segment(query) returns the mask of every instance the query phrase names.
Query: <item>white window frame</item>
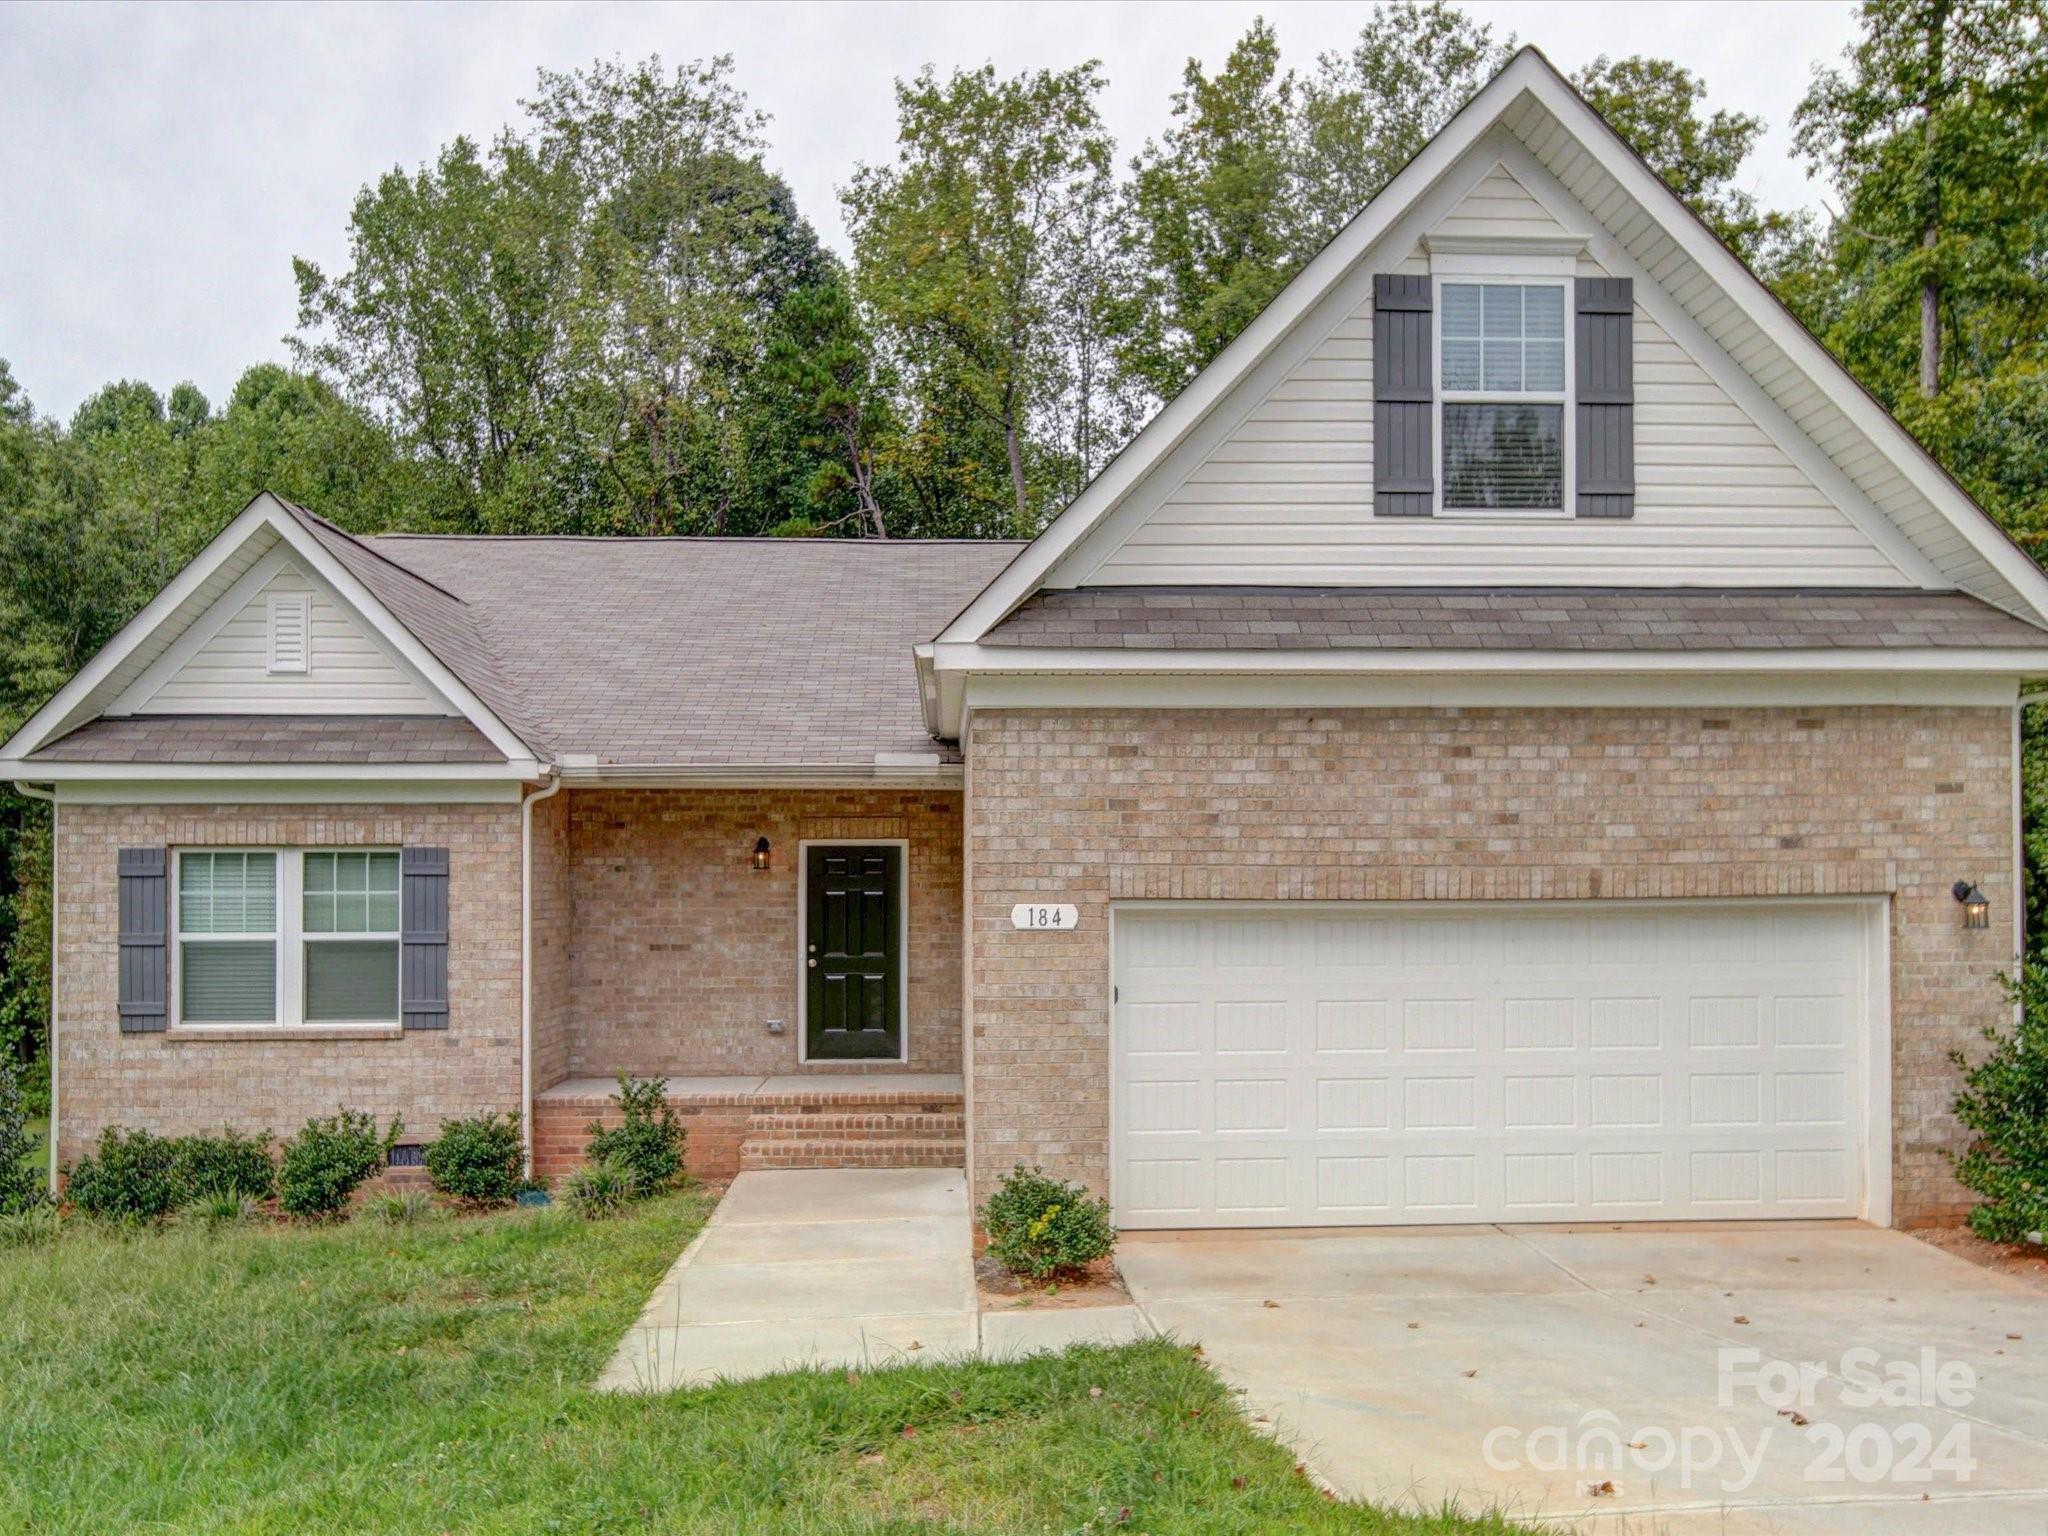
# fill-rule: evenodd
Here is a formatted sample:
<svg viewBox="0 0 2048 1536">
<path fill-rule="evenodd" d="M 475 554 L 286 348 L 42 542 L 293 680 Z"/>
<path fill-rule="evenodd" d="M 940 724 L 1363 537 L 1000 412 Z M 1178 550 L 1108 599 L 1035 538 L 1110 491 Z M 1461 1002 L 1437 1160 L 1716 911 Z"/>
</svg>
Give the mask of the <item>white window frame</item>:
<svg viewBox="0 0 2048 1536">
<path fill-rule="evenodd" d="M 797 921 L 796 970 L 797 1061 L 800 1066 L 813 1064 L 808 1055 L 808 850 L 813 847 L 893 847 L 900 850 L 899 913 L 899 1031 L 902 1047 L 897 1058 L 820 1058 L 817 1064 L 842 1068 L 881 1065 L 907 1065 L 910 1060 L 911 1010 L 909 965 L 911 860 L 908 838 L 857 837 L 801 839 L 797 843 L 796 914 Z"/>
<path fill-rule="evenodd" d="M 389 853 L 403 856 L 400 849 L 387 845 L 335 845 L 304 847 L 242 844 L 181 846 L 172 850 L 171 884 L 166 899 L 169 1027 L 186 1033 L 288 1030 L 313 1034 L 336 1030 L 373 1030 L 399 1032 L 402 1027 L 403 875 L 399 930 L 389 933 L 306 934 L 303 923 L 304 857 L 307 853 Z M 260 933 L 184 935 L 179 924 L 184 859 L 187 854 L 251 853 L 273 854 L 276 859 L 276 923 L 271 938 L 277 944 L 276 985 L 272 1019 L 265 1021 L 185 1021 L 182 1012 L 182 945 L 186 943 L 264 938 Z M 360 1020 L 308 1020 L 305 1016 L 304 946 L 308 943 L 388 939 L 402 947 L 391 1018 Z"/>
<path fill-rule="evenodd" d="M 1549 263 L 1518 258 L 1511 267 L 1497 256 L 1440 257 L 1432 261 L 1431 383 L 1434 437 L 1433 514 L 1441 519 L 1491 521 L 1568 520 L 1574 517 L 1576 469 L 1573 390 L 1576 375 L 1574 274 L 1568 257 L 1548 271 Z M 1443 288 L 1447 284 L 1555 287 L 1562 291 L 1564 324 L 1563 388 L 1556 391 L 1447 390 L 1443 384 Z M 1561 408 L 1561 504 L 1554 508 L 1471 508 L 1446 505 L 1445 457 L 1447 441 L 1444 418 L 1446 404 L 1493 404 L 1555 404 Z"/>
</svg>

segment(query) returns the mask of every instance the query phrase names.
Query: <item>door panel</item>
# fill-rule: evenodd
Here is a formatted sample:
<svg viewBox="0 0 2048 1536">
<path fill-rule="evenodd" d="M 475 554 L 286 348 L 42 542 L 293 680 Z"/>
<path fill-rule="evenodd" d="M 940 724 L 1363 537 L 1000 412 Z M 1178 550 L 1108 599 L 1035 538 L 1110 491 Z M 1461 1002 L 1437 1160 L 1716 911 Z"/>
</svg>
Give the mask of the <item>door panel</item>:
<svg viewBox="0 0 2048 1536">
<path fill-rule="evenodd" d="M 806 849 L 806 1057 L 811 1060 L 894 1060 L 902 1056 L 901 942 L 902 849 L 891 846 L 812 846 Z"/>
<path fill-rule="evenodd" d="M 1861 1216 L 1868 1171 L 1869 907 L 1746 902 L 1635 910 L 1556 904 L 1443 913 L 1138 909 L 1116 915 L 1116 1216 L 1121 1225 L 1147 1227 Z"/>
</svg>

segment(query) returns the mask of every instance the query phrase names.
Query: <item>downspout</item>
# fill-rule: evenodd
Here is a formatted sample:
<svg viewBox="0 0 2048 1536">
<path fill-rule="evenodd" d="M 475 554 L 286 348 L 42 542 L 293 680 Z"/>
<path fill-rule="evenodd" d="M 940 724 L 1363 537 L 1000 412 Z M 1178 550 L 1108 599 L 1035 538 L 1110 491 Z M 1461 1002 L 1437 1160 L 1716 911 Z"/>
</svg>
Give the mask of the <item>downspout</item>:
<svg viewBox="0 0 2048 1536">
<path fill-rule="evenodd" d="M 545 788 L 521 799 L 521 1126 L 524 1169 L 529 1177 L 533 1168 L 533 1121 L 532 1022 L 533 999 L 532 962 L 532 862 L 531 847 L 533 805 L 559 793 L 563 787 L 562 779 L 550 768 L 551 783 Z"/>
<path fill-rule="evenodd" d="M 49 1193 L 54 1200 L 58 1194 L 58 1062 L 57 1039 L 58 1017 L 58 896 L 57 822 L 59 811 L 54 789 L 47 789 L 17 781 L 12 787 L 25 797 L 46 801 L 52 806 L 50 920 L 52 930 L 49 990 L 50 1006 L 46 1044 L 50 1069 L 50 1100 L 47 1136 L 49 1171 L 48 1175 Z"/>
</svg>

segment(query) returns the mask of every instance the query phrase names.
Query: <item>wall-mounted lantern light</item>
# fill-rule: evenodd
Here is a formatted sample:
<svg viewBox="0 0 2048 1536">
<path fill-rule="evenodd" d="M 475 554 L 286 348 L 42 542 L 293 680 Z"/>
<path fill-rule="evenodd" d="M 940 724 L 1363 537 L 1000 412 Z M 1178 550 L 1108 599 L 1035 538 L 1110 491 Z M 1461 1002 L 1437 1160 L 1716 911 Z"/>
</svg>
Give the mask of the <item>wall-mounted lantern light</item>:
<svg viewBox="0 0 2048 1536">
<path fill-rule="evenodd" d="M 771 867 L 771 843 L 765 835 L 757 838 L 752 855 L 752 868 L 757 871 L 768 871 Z"/>
<path fill-rule="evenodd" d="M 1958 880 L 1952 888 L 1952 894 L 1964 909 L 1964 926 L 1968 929 L 1987 929 L 1989 924 L 1989 901 L 1979 887 L 1966 880 Z"/>
</svg>

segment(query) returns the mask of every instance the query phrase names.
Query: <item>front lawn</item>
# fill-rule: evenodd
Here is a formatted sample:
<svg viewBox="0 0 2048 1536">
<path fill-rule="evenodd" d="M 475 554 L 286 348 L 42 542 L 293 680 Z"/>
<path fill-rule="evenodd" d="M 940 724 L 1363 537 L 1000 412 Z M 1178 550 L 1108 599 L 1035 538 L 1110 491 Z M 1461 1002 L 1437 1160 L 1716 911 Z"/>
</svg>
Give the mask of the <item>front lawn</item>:
<svg viewBox="0 0 2048 1536">
<path fill-rule="evenodd" d="M 0 1527 L 36 1530 L 310 1531 L 1313 1532 L 1506 1530 L 1493 1522 L 1414 1520 L 1328 1502 L 1295 1472 L 1288 1452 L 1250 1432 L 1188 1350 L 1162 1342 L 1012 1365 L 937 1365 L 867 1374 L 807 1373 L 659 1399 L 613 1398 L 586 1389 L 657 1278 L 705 1216 L 703 1201 L 678 1195 L 615 1222 L 588 1224 L 555 1210 L 390 1227 L 359 1221 L 335 1229 L 197 1228 L 122 1234 L 75 1223 L 56 1244 L 0 1252 Z"/>
</svg>

